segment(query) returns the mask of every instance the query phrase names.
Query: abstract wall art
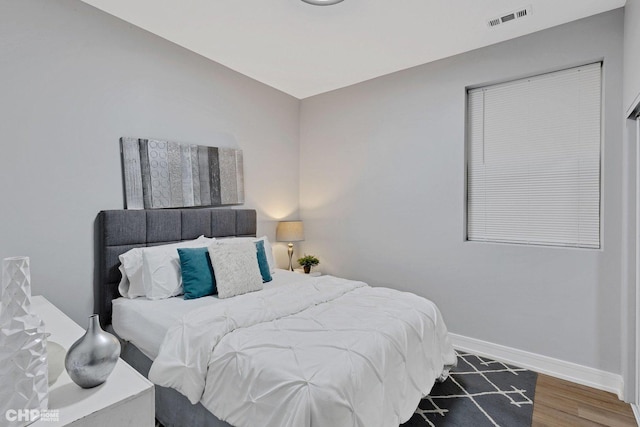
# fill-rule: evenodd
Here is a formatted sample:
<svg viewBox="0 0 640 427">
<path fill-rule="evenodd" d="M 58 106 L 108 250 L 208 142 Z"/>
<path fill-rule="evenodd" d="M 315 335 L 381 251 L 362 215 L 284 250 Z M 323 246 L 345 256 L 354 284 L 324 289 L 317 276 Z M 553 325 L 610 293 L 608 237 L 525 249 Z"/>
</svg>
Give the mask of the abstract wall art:
<svg viewBox="0 0 640 427">
<path fill-rule="evenodd" d="M 244 203 L 243 151 L 231 148 L 185 145 L 168 141 L 123 137 L 120 141 L 121 147 L 126 209 L 150 209 L 207 206 L 235 205 Z"/>
</svg>

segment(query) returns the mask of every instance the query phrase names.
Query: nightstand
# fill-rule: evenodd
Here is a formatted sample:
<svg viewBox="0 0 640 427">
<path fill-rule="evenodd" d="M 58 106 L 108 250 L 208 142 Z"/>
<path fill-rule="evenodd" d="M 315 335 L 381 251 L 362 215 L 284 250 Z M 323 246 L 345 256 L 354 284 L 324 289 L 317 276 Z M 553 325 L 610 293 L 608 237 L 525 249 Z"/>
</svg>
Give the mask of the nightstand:
<svg viewBox="0 0 640 427">
<path fill-rule="evenodd" d="M 59 410 L 59 421 L 40 420 L 30 425 L 41 427 L 66 426 L 108 427 L 113 426 L 128 426 L 155 427 L 155 403 L 153 384 L 141 375 L 120 358 L 105 384 L 89 389 L 82 389 L 72 381 L 65 370 L 49 388 L 49 410 Z M 45 322 L 45 331 L 51 334 L 49 340 L 58 343 L 67 349 L 86 332 L 83 329 L 42 296 L 34 296 L 32 300 L 32 311 Z"/>
<path fill-rule="evenodd" d="M 317 277 L 322 275 L 323 274 L 319 271 L 314 271 L 312 270 L 308 275 L 308 276 L 313 277 Z M 296 273 L 305 274 L 303 268 L 298 268 L 294 270 Z"/>
</svg>

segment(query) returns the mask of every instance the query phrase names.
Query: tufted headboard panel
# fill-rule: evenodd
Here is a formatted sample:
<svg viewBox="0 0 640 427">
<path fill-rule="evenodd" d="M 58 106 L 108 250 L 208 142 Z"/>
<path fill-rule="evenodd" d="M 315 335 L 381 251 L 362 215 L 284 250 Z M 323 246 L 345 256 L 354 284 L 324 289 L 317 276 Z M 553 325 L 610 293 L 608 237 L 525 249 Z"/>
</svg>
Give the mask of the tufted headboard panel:
<svg viewBox="0 0 640 427">
<path fill-rule="evenodd" d="M 133 248 L 151 246 L 194 239 L 201 235 L 212 237 L 256 236 L 256 211 L 244 209 L 227 209 L 205 208 L 200 209 L 134 210 L 108 210 L 99 212 L 97 220 L 97 254 L 96 276 L 94 294 L 94 311 L 99 315 L 103 326 L 111 324 L 112 300 L 120 296 L 117 289 L 121 278 L 119 267 L 119 255 Z"/>
</svg>

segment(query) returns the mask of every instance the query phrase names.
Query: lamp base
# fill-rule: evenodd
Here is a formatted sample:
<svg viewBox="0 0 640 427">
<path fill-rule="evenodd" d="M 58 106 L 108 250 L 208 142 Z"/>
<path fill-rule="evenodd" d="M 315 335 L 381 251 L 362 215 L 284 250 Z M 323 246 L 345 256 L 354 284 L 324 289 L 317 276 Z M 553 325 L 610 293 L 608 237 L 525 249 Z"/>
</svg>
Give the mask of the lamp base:
<svg viewBox="0 0 640 427">
<path fill-rule="evenodd" d="M 290 271 L 294 271 L 293 264 L 292 265 L 293 247 L 293 243 L 289 243 L 288 246 L 289 264 L 289 269 Z"/>
</svg>

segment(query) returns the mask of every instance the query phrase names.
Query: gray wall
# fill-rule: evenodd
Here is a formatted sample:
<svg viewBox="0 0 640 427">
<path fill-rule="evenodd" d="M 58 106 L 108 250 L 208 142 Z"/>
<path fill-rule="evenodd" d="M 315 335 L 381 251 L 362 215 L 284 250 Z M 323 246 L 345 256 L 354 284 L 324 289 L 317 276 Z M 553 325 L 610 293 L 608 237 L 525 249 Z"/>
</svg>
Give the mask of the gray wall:
<svg viewBox="0 0 640 427">
<path fill-rule="evenodd" d="M 616 11 L 304 100 L 299 113 L 300 102 L 75 0 L 0 0 L 0 101 L 2 149 L 0 164 L 3 202 L 0 217 L 0 256 L 31 255 L 33 292 L 44 295 L 82 325 L 93 308 L 93 223 L 98 210 L 123 208 L 118 138 L 125 135 L 162 138 L 185 142 L 244 149 L 247 207 L 259 209 L 259 232 L 273 238 L 276 219 L 297 217 L 299 195 L 308 238 L 301 249 L 320 256 L 324 271 L 413 291 L 436 300 L 453 332 L 614 372 L 620 372 L 621 250 L 621 198 L 622 12 Z M 465 87 L 561 68 L 605 58 L 604 234 L 602 251 L 464 243 L 464 131 Z M 640 92 L 639 72 L 627 73 L 625 97 Z"/>
<path fill-rule="evenodd" d="M 94 220 L 101 209 L 123 209 L 121 167 L 118 141 L 121 136 L 151 137 L 204 145 L 237 147 L 244 150 L 246 207 L 258 209 L 259 232 L 273 238 L 276 219 L 297 215 L 299 186 L 298 165 L 299 101 L 106 14 L 77 0 L 0 0 L 0 116 L 2 205 L 0 216 L 0 258 L 17 255 L 31 256 L 33 293 L 44 295 L 83 326 L 93 307 Z"/>
<path fill-rule="evenodd" d="M 640 102 L 640 0 L 627 0 L 625 7 L 624 38 L 624 105 L 625 111 L 635 106 L 634 102 Z"/>
<path fill-rule="evenodd" d="M 622 370 L 625 381 L 625 397 L 637 403 L 640 396 L 636 396 L 636 382 L 640 380 L 637 374 L 636 343 L 638 332 L 636 328 L 636 317 L 640 309 L 636 304 L 636 216 L 636 175 L 637 171 L 636 156 L 637 152 L 636 129 L 635 121 L 625 119 L 625 123 L 623 143 L 624 157 L 623 207 L 625 214 L 623 221 L 623 288 L 622 299 L 623 319 L 627 320 L 621 329 L 622 337 Z M 640 0 L 627 0 L 625 11 L 624 29 L 623 92 L 625 118 L 639 100 L 640 94 L 640 28 Z"/>
<path fill-rule="evenodd" d="M 616 373 L 621 373 L 621 328 L 622 110 L 622 88 L 623 10 L 618 10 L 586 19 L 303 100 L 301 108 L 300 207 L 307 237 L 303 250 L 319 256 L 323 271 L 410 291 L 433 299 L 440 307 L 451 332 Z M 465 242 L 465 87 L 515 78 L 604 59 L 604 89 L 603 250 L 588 250 Z"/>
</svg>

